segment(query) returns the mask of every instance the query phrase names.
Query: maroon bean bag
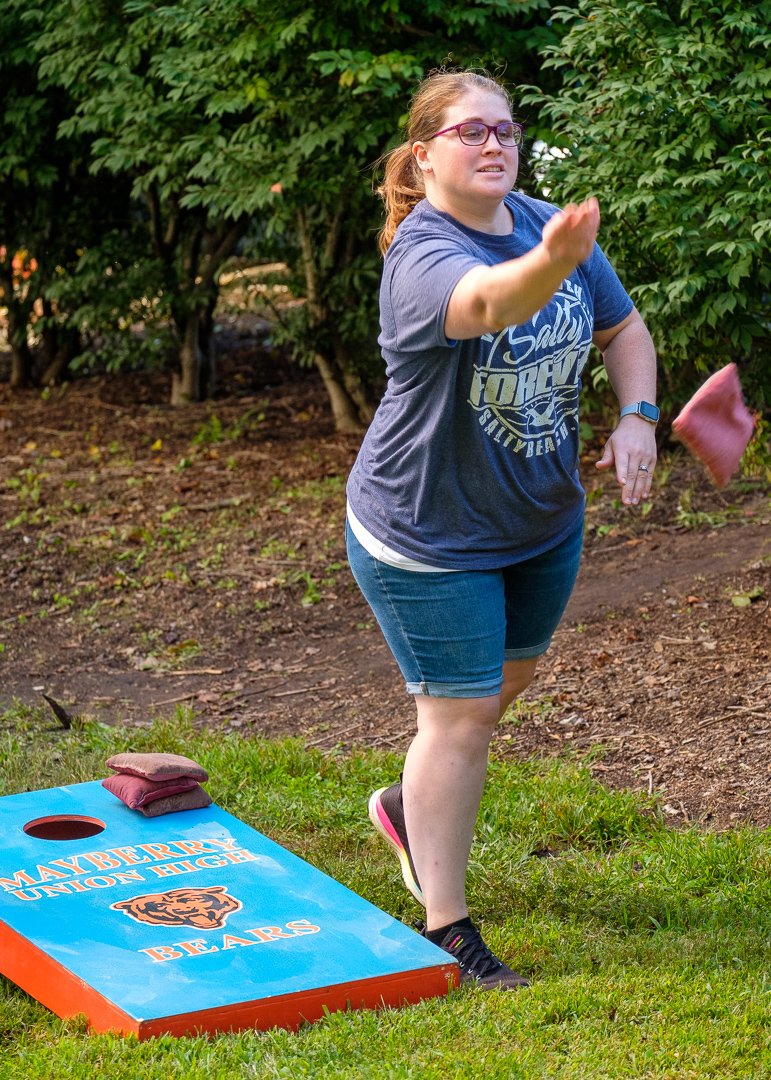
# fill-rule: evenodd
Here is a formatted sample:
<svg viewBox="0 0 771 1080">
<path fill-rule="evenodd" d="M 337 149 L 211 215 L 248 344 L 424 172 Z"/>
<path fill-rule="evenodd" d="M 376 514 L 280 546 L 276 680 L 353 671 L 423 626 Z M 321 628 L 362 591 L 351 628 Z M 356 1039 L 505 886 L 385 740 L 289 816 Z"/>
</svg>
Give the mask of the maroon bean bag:
<svg viewBox="0 0 771 1080">
<path fill-rule="evenodd" d="M 712 375 L 686 404 L 672 423 L 673 432 L 705 466 L 717 487 L 725 486 L 737 468 L 754 430 L 755 422 L 744 401 L 736 364 L 730 363 Z"/>
</svg>

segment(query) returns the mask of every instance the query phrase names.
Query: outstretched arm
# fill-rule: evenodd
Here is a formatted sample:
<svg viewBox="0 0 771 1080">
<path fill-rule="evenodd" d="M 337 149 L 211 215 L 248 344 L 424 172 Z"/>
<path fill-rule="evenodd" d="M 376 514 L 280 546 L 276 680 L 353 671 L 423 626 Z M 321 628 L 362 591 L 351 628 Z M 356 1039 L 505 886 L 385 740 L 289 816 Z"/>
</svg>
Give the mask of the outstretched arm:
<svg viewBox="0 0 771 1080">
<path fill-rule="evenodd" d="M 653 341 L 640 315 L 635 309 L 621 322 L 608 330 L 596 332 L 593 340 L 602 353 L 612 387 L 618 399 L 620 408 L 641 400 L 656 403 L 656 356 Z M 637 415 L 628 415 L 621 419 L 607 440 L 601 457 L 596 464 L 599 469 L 615 468 L 617 481 L 623 489 L 622 499 L 625 504 L 635 505 L 650 495 L 657 454 L 654 425 Z M 641 465 L 647 466 L 647 471 L 639 469 Z"/>
<path fill-rule="evenodd" d="M 579 205 L 571 204 L 550 218 L 544 227 L 541 242 L 523 256 L 490 266 L 479 265 L 467 272 L 456 285 L 449 302 L 445 322 L 445 335 L 452 340 L 468 339 L 525 322 L 549 301 L 565 278 L 591 254 L 599 226 L 600 215 L 597 199 L 590 199 Z"/>
</svg>

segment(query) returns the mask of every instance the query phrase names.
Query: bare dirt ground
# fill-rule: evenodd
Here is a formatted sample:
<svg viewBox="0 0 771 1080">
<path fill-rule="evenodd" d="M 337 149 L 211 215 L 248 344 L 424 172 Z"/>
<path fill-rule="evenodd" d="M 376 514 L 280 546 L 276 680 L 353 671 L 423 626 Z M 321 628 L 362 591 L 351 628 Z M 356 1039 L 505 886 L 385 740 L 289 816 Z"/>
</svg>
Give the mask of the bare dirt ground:
<svg viewBox="0 0 771 1080">
<path fill-rule="evenodd" d="M 221 390 L 213 402 L 174 410 L 166 405 L 167 376 L 139 374 L 81 379 L 60 390 L 11 392 L 0 382 L 0 707 L 38 706 L 45 692 L 70 714 L 138 726 L 183 706 L 192 709 L 197 724 L 254 735 L 293 736 L 328 753 L 362 747 L 406 748 L 413 729 L 413 704 L 344 562 L 344 480 L 358 448 L 358 438 L 335 435 L 321 384 L 259 347 L 249 330 L 233 325 L 225 329 Z M 655 793 L 674 824 L 695 821 L 717 829 L 741 822 L 771 826 L 771 640 L 768 610 L 771 593 L 771 509 L 765 482 L 738 480 L 719 493 L 682 449 L 664 446 L 654 501 L 644 514 L 619 507 L 613 482 L 594 473 L 595 446 L 587 449 L 585 471 L 589 500 L 586 551 L 579 582 L 551 651 L 517 710 L 503 721 L 494 752 L 525 757 L 578 756 L 604 784 Z"/>
</svg>

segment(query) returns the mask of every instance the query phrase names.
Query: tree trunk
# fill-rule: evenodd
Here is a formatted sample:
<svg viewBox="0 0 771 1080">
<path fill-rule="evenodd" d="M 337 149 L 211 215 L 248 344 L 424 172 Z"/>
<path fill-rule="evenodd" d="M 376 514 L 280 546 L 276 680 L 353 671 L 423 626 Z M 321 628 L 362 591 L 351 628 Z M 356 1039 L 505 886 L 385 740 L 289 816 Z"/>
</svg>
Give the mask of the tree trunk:
<svg viewBox="0 0 771 1080">
<path fill-rule="evenodd" d="M 30 350 L 26 340 L 19 345 L 11 341 L 11 362 L 10 385 L 12 389 L 20 389 L 29 385 L 31 381 L 32 359 Z M 10 314 L 9 316 L 9 339 L 10 337 Z"/>
<path fill-rule="evenodd" d="M 43 367 L 46 372 L 55 368 L 57 354 L 60 348 L 60 340 L 58 327 L 56 326 L 53 305 L 48 297 L 41 297 L 43 315 L 41 337 L 41 348 Z"/>
<path fill-rule="evenodd" d="M 19 302 L 14 295 L 13 269 L 10 261 L 4 261 L 0 267 L 0 296 L 4 300 L 7 311 L 8 339 L 11 349 L 12 358 L 11 363 L 10 386 L 14 389 L 19 389 L 30 385 L 32 372 L 32 357 L 27 338 L 29 306 Z"/>
<path fill-rule="evenodd" d="M 81 351 L 81 340 L 79 331 L 70 328 L 53 326 L 48 329 L 46 340 L 46 349 L 44 355 L 46 364 L 38 380 L 39 385 L 46 386 L 54 386 L 62 382 L 71 360 Z"/>
<path fill-rule="evenodd" d="M 343 377 L 344 384 L 347 392 L 356 405 L 361 422 L 366 426 L 372 421 L 377 405 L 373 398 L 370 387 L 364 383 L 360 376 L 350 370 L 345 370 Z"/>
<path fill-rule="evenodd" d="M 373 388 L 358 372 L 347 343 L 342 338 L 336 338 L 334 343 L 336 364 L 338 369 L 342 374 L 342 380 L 348 394 L 357 406 L 360 421 L 366 426 L 370 423 L 374 415 L 377 404 Z"/>
<path fill-rule="evenodd" d="M 199 379 L 199 391 L 201 399 L 213 397 L 216 387 L 216 344 L 214 332 L 214 313 L 216 306 L 216 297 L 210 301 L 205 309 L 200 313 L 198 329 L 199 357 L 200 368 Z"/>
<path fill-rule="evenodd" d="M 53 357 L 49 360 L 38 381 L 41 386 L 48 387 L 57 385 L 61 383 L 70 361 L 75 354 L 69 344 L 65 343 L 54 353 Z"/>
<path fill-rule="evenodd" d="M 337 431 L 341 433 L 360 433 L 363 428 L 358 405 L 346 385 L 345 366 L 341 367 L 335 360 L 315 351 L 314 363 L 322 378 L 328 395 Z M 327 317 L 327 312 L 322 302 L 319 272 L 316 262 L 314 248 L 307 214 L 301 209 L 297 214 L 297 234 L 301 249 L 311 327 L 324 327 Z M 324 266 L 332 263 L 336 241 L 345 211 L 341 208 L 334 220 L 330 222 L 327 231 L 325 251 L 319 257 Z"/>
<path fill-rule="evenodd" d="M 232 252 L 249 225 L 249 218 L 244 215 L 236 221 L 209 228 L 200 222 L 189 230 L 179 256 L 179 264 L 175 270 L 177 303 L 173 305 L 173 317 L 180 334 L 179 369 L 172 377 L 171 405 L 204 400 L 214 394 L 216 358 L 214 331 L 214 314 L 218 298 L 217 274 L 223 262 Z M 163 244 L 164 258 L 174 270 L 173 258 L 167 244 Z"/>
<path fill-rule="evenodd" d="M 172 376 L 171 404 L 175 406 L 199 400 L 199 369 L 197 319 L 192 315 L 185 321 L 178 357 L 179 370 L 174 372 Z"/>
<path fill-rule="evenodd" d="M 32 381 L 33 364 L 32 355 L 27 339 L 27 325 L 25 317 L 20 318 L 16 309 L 16 304 L 12 302 L 7 309 L 8 335 L 12 355 L 11 362 L 10 387 L 14 389 L 19 389 L 29 386 Z"/>
<path fill-rule="evenodd" d="M 201 350 L 201 311 L 195 310 L 188 314 L 182 327 L 182 337 L 178 358 L 179 368 L 172 376 L 171 404 L 175 406 L 202 400 L 203 381 L 202 376 L 208 363 Z"/>
<path fill-rule="evenodd" d="M 363 426 L 360 420 L 358 407 L 346 389 L 337 367 L 325 357 L 317 352 L 314 356 L 314 361 L 324 383 L 329 399 L 335 423 L 335 431 L 345 434 L 361 433 Z"/>
</svg>

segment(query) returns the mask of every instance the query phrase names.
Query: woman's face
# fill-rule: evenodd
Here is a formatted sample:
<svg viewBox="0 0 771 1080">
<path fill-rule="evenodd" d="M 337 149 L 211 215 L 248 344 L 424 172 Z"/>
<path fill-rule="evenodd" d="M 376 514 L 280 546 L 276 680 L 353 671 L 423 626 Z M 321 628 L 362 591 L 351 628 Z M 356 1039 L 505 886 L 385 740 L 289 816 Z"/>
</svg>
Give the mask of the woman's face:
<svg viewBox="0 0 771 1080">
<path fill-rule="evenodd" d="M 500 202 L 516 183 L 519 160 L 518 147 L 501 147 L 495 134 L 491 131 L 484 145 L 466 145 L 461 141 L 457 131 L 450 131 L 430 139 L 417 142 L 413 145 L 413 153 L 423 173 L 429 199 L 440 209 L 452 210 L 453 205 L 493 204 Z M 502 96 L 494 92 L 474 89 L 467 92 L 445 111 L 437 131 L 462 122 L 479 121 L 489 125 L 495 125 L 512 119 L 508 105 Z"/>
</svg>

